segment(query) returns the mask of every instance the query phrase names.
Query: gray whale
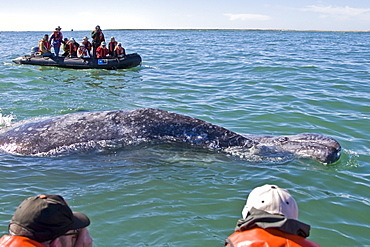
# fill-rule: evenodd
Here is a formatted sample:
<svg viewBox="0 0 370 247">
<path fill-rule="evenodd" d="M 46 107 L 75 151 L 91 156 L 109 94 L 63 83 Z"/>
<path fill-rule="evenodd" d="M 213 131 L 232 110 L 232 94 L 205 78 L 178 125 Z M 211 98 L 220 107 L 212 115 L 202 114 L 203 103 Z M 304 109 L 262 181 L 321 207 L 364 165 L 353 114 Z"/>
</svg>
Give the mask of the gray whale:
<svg viewBox="0 0 370 247">
<path fill-rule="evenodd" d="M 340 156 L 341 146 L 337 141 L 324 135 L 307 133 L 287 136 L 268 136 L 239 134 L 221 127 L 202 120 L 158 109 L 147 108 L 130 111 L 110 111 L 78 112 L 24 123 L 2 132 L 0 136 L 0 150 L 11 154 L 37 156 L 54 156 L 93 151 L 102 151 L 121 148 L 129 146 L 145 144 L 182 143 L 186 145 L 214 150 L 238 156 L 253 161 L 263 160 L 266 158 L 286 160 L 288 158 L 309 158 L 328 164 L 337 161 Z"/>
</svg>

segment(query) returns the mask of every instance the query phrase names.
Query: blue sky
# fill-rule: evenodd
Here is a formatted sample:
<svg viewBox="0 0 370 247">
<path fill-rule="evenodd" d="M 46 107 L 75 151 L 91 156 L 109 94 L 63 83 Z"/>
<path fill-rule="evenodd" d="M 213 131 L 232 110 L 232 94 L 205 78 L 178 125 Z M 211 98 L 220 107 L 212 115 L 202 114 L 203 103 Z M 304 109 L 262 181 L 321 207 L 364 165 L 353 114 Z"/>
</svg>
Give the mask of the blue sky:
<svg viewBox="0 0 370 247">
<path fill-rule="evenodd" d="M 318 1 L 298 0 L 185 0 L 117 0 L 59 1 L 1 0 L 0 17 L 0 31 L 52 31 L 57 26 L 61 26 L 62 30 L 92 30 L 98 23 L 103 29 L 159 29 L 163 28 L 178 29 L 283 29 L 308 30 L 333 30 L 366 31 L 370 30 L 370 0 L 322 0 Z"/>
</svg>

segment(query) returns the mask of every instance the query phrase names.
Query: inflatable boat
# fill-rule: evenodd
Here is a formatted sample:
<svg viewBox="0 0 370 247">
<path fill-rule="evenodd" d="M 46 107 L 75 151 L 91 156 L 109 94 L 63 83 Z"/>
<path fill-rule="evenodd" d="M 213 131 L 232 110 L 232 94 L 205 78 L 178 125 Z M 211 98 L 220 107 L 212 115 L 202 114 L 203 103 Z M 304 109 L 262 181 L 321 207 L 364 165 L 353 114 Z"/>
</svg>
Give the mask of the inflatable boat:
<svg viewBox="0 0 370 247">
<path fill-rule="evenodd" d="M 105 59 L 91 58 L 74 58 L 57 56 L 51 57 L 45 57 L 38 55 L 27 55 L 19 57 L 11 61 L 17 64 L 23 64 L 45 66 L 53 66 L 66 68 L 81 69 L 106 69 L 110 70 L 115 69 L 125 69 L 135 67 L 141 64 L 142 60 L 139 54 L 134 53 L 132 54 L 128 54 L 122 58 L 109 58 Z"/>
</svg>

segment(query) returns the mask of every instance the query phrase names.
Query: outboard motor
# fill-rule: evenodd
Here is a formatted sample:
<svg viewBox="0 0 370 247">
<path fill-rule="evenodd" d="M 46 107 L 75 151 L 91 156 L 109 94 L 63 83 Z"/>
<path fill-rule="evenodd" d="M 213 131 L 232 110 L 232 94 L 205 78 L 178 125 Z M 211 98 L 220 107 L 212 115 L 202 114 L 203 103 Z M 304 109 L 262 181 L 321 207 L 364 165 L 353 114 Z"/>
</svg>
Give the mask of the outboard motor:
<svg viewBox="0 0 370 247">
<path fill-rule="evenodd" d="M 31 50 L 31 56 L 36 55 L 37 52 L 39 52 L 39 48 L 37 47 L 32 47 Z"/>
</svg>

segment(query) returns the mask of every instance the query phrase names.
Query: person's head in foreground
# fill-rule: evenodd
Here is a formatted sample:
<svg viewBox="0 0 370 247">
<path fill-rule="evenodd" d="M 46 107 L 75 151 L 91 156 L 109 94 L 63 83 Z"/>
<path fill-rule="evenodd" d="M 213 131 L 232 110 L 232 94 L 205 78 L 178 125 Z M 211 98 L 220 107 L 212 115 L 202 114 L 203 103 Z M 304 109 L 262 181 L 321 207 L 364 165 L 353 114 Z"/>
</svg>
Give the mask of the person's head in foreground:
<svg viewBox="0 0 370 247">
<path fill-rule="evenodd" d="M 61 195 L 40 195 L 25 199 L 17 208 L 9 224 L 9 238 L 13 237 L 17 238 L 18 236 L 33 240 L 43 245 L 32 245 L 35 246 L 66 247 L 81 246 L 92 246 L 92 240 L 86 228 L 90 224 L 90 220 L 85 214 L 72 211 Z M 3 246 L 16 246 L 14 245 L 0 245 Z"/>
<path fill-rule="evenodd" d="M 239 247 L 260 246 L 264 246 L 315 247 L 319 247 L 320 245 L 305 238 L 309 237 L 310 226 L 302 222 L 298 221 L 298 207 L 296 202 L 287 190 L 280 188 L 276 185 L 271 185 L 267 184 L 253 189 L 249 195 L 245 206 L 242 211 L 243 219 L 238 220 L 234 233 L 229 236 L 225 242 L 225 246 Z"/>
<path fill-rule="evenodd" d="M 246 218 L 252 207 L 253 208 L 265 211 L 271 214 L 280 215 L 284 216 L 289 219 L 293 219 L 298 220 L 298 207 L 296 202 L 294 199 L 286 189 L 279 188 L 277 185 L 270 185 L 266 184 L 265 186 L 257 187 L 251 191 L 249 195 L 245 206 L 242 212 L 243 218 Z"/>
</svg>

